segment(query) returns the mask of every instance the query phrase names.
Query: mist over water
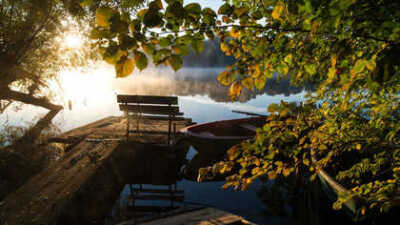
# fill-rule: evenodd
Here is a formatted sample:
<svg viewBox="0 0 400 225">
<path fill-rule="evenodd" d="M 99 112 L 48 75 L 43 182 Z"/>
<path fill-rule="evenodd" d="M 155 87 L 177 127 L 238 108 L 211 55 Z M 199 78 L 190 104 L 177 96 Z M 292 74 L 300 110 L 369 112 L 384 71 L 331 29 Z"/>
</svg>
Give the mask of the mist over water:
<svg viewBox="0 0 400 225">
<path fill-rule="evenodd" d="M 136 71 L 130 77 L 115 79 L 114 67 L 104 64 L 83 73 L 75 71 L 69 71 L 61 74 L 61 98 L 55 98 L 57 102 L 62 104 L 64 108 L 53 121 L 63 132 L 109 116 L 122 116 L 116 101 L 116 94 L 179 96 L 179 102 L 180 110 L 185 113 L 185 117 L 191 118 L 196 122 L 203 122 L 244 117 L 243 115 L 232 113 L 231 110 L 238 110 L 266 114 L 266 109 L 270 103 L 278 103 L 282 100 L 289 101 L 302 101 L 304 94 L 304 89 L 290 86 L 288 81 L 280 81 L 270 80 L 262 90 L 244 90 L 237 102 L 231 102 L 228 93 L 229 88 L 218 83 L 217 76 L 225 68 L 184 68 L 176 72 L 168 68 L 157 68 L 151 67 L 141 72 Z M 7 109 L 0 117 L 1 121 L 8 121 L 13 125 L 23 126 L 27 124 L 33 123 L 46 113 L 46 110 L 28 105 L 15 104 Z"/>
</svg>

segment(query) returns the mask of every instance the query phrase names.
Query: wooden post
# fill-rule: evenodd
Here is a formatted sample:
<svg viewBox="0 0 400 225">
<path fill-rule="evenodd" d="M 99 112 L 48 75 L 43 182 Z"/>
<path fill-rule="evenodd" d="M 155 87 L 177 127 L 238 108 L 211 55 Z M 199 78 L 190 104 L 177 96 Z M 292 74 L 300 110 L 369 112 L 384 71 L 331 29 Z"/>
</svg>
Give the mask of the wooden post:
<svg viewBox="0 0 400 225">
<path fill-rule="evenodd" d="M 139 102 L 138 104 L 139 108 L 139 112 L 137 114 L 137 127 L 136 125 L 137 131 L 137 136 L 139 137 L 140 136 L 139 131 L 139 127 L 141 112 L 141 107 L 139 106 L 141 106 Z"/>
<path fill-rule="evenodd" d="M 174 140 L 173 141 L 175 144 L 176 140 L 176 124 L 174 121 L 173 126 Z"/>
<path fill-rule="evenodd" d="M 171 122 L 172 123 L 171 119 L 172 121 L 172 115 L 168 115 L 169 118 L 168 123 L 169 121 L 168 128 L 168 145 L 170 145 L 170 141 L 171 129 L 171 124 L 172 126 Z M 169 108 L 171 105 L 172 104 L 168 104 Z"/>
<path fill-rule="evenodd" d="M 129 122 L 130 124 L 129 116 L 129 112 L 127 111 L 125 111 L 125 113 L 127 120 L 127 125 L 126 138 L 128 142 L 129 140 L 129 131 L 130 127 Z"/>
</svg>

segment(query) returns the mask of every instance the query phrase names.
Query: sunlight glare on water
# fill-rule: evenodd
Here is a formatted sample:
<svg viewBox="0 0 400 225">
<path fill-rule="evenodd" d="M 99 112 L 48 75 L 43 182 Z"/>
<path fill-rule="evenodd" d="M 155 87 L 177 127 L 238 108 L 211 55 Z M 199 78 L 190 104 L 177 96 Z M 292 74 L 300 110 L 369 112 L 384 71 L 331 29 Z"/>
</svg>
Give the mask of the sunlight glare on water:
<svg viewBox="0 0 400 225">
<path fill-rule="evenodd" d="M 76 104 L 99 104 L 110 98 L 114 96 L 114 90 L 113 83 L 115 79 L 114 76 L 114 68 L 105 64 L 100 63 L 95 67 L 89 68 L 88 71 L 83 72 L 78 70 L 62 71 L 60 74 L 60 82 L 63 93 L 64 101 L 71 101 Z"/>
</svg>

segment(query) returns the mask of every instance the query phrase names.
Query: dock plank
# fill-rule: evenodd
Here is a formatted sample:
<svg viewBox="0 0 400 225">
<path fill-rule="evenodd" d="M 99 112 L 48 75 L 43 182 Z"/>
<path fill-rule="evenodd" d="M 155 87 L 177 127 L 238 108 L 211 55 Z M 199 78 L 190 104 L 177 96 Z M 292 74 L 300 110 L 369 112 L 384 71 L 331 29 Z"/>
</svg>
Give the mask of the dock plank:
<svg viewBox="0 0 400 225">
<path fill-rule="evenodd" d="M 38 174 L 34 176 L 18 189 L 3 199 L 0 205 L 0 224 L 14 225 L 21 224 L 31 225 L 42 224 L 80 224 L 101 218 L 110 208 L 117 198 L 125 183 L 125 174 L 121 174 L 125 167 L 129 168 L 127 157 L 119 153 L 121 145 L 125 145 L 126 118 L 113 116 L 102 119 L 81 127 L 66 132 L 56 137 L 55 141 L 65 142 L 65 149 L 69 149 L 58 160 Z M 164 131 L 168 129 L 168 123 L 161 121 L 145 120 L 140 125 L 145 130 Z M 138 136 L 134 135 L 139 142 L 154 143 L 167 138 L 166 135 L 144 135 Z M 177 122 L 178 129 L 191 123 L 190 119 Z"/>
<path fill-rule="evenodd" d="M 184 225 L 208 224 L 211 225 L 231 225 L 235 224 L 236 225 L 244 224 L 255 225 L 250 222 L 239 216 L 218 209 L 212 208 L 205 208 L 201 209 L 182 213 L 176 215 L 147 222 L 141 223 L 139 225 L 177 225 L 175 224 Z M 130 220 L 117 224 L 120 225 L 133 225 L 135 221 L 134 220 Z"/>
</svg>

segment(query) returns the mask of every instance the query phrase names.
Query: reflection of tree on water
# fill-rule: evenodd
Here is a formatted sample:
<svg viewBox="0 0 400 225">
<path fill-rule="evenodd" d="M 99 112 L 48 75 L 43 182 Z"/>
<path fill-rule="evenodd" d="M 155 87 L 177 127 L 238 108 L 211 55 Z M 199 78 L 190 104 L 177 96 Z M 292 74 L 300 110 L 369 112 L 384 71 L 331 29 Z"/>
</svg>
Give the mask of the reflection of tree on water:
<svg viewBox="0 0 400 225">
<path fill-rule="evenodd" d="M 218 73 L 222 71 L 221 69 L 183 69 L 175 74 L 169 70 L 163 69 L 159 70 L 150 71 L 143 75 L 132 76 L 122 81 L 117 81 L 116 86 L 121 93 L 133 94 L 156 95 L 171 95 L 186 96 L 205 95 L 217 102 L 231 102 L 228 94 L 229 88 L 218 83 L 217 79 Z M 265 86 L 261 91 L 244 89 L 239 99 L 240 102 L 246 102 L 254 98 L 259 95 L 266 94 L 273 96 L 276 95 L 283 95 L 287 96 L 300 93 L 304 90 L 311 90 L 311 86 L 301 87 L 293 87 L 288 80 L 279 80 L 272 79 L 267 81 Z"/>
</svg>

